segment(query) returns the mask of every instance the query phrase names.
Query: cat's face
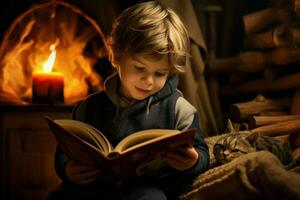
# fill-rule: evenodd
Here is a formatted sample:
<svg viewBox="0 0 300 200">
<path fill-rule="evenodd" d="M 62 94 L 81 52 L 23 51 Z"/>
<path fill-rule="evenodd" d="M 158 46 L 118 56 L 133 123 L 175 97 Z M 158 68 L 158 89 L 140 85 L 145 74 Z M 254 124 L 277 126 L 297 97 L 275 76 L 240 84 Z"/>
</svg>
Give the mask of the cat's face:
<svg viewBox="0 0 300 200">
<path fill-rule="evenodd" d="M 223 137 L 216 142 L 213 149 L 213 153 L 216 159 L 219 164 L 223 164 L 231 161 L 241 156 L 242 155 L 255 151 L 255 148 L 251 146 L 247 139 L 247 134 L 237 133 L 233 133 Z"/>
</svg>

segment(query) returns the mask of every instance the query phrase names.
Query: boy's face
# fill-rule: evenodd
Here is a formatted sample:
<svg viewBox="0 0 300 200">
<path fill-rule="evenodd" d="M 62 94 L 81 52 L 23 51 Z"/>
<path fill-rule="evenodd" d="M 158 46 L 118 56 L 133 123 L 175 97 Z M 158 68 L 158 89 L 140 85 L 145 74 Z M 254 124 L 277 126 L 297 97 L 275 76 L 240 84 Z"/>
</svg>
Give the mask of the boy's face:
<svg viewBox="0 0 300 200">
<path fill-rule="evenodd" d="M 129 99 L 136 100 L 142 100 L 152 95 L 160 90 L 164 86 L 169 74 L 170 70 L 170 66 L 168 57 L 164 56 L 160 59 L 154 59 L 147 56 L 140 55 L 136 56 L 124 55 L 118 59 L 118 69 L 121 82 L 120 93 L 125 97 Z"/>
</svg>

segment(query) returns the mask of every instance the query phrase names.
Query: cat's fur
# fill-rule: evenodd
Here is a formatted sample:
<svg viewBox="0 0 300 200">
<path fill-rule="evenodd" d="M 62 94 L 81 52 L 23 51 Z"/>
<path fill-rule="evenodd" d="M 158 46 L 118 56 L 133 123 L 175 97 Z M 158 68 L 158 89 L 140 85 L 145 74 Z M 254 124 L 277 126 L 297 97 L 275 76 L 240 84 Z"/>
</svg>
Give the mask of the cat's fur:
<svg viewBox="0 0 300 200">
<path fill-rule="evenodd" d="M 249 137 L 249 134 L 236 132 L 237 133 L 231 133 L 219 139 L 215 144 L 213 148 L 213 153 L 217 162 L 220 164 L 223 164 L 231 161 L 236 158 L 241 156 L 241 155 L 256 151 L 265 150 L 270 152 L 277 156 L 282 163 L 282 164 L 287 165 L 291 162 L 293 158 L 292 155 L 292 151 L 290 143 L 286 141 L 282 141 L 268 136 L 263 136 Z"/>
<path fill-rule="evenodd" d="M 292 148 L 290 142 L 286 141 L 279 140 L 272 137 L 267 136 L 255 135 L 252 134 L 248 131 L 235 131 L 230 121 L 228 121 L 228 128 L 231 132 L 227 134 L 224 134 L 215 141 L 213 148 L 213 155 L 218 165 L 226 163 L 245 154 L 257 151 L 264 150 L 268 151 L 272 153 L 277 156 L 283 165 L 286 165 L 286 168 L 291 168 L 297 164 L 293 157 L 292 152 Z"/>
</svg>

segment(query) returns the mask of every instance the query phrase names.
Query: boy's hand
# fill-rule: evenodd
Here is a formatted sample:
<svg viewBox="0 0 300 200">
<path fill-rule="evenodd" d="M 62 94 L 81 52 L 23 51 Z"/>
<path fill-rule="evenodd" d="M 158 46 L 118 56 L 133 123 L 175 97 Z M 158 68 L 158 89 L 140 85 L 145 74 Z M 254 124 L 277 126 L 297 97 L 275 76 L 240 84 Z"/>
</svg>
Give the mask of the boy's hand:
<svg viewBox="0 0 300 200">
<path fill-rule="evenodd" d="M 182 171 L 186 170 L 192 167 L 197 162 L 198 158 L 198 154 L 194 147 L 188 146 L 182 146 L 184 147 L 180 147 L 174 150 L 171 150 L 166 153 L 163 158 L 166 163 L 177 170 Z"/>
<path fill-rule="evenodd" d="M 101 171 L 90 166 L 81 164 L 70 160 L 67 164 L 65 169 L 65 173 L 68 180 L 74 183 L 82 185 L 86 185 L 91 183 L 99 176 L 100 172 Z"/>
</svg>

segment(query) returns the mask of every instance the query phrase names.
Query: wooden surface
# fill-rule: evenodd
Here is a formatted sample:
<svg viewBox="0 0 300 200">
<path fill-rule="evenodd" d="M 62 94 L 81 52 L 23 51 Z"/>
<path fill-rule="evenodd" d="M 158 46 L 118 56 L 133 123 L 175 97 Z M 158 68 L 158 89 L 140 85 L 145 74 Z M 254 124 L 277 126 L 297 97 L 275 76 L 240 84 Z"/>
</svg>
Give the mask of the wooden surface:
<svg viewBox="0 0 300 200">
<path fill-rule="evenodd" d="M 56 142 L 49 129 L 43 117 L 46 115 L 52 118 L 70 118 L 71 114 L 72 106 L 56 105 L 58 106 L 42 105 L 24 106 L 0 105 L 0 135 L 1 169 L 0 173 L 1 180 L 0 185 L 1 191 L 0 199 L 10 200 L 21 199 L 41 200 L 45 198 L 48 192 L 59 184 L 59 180 L 54 169 L 54 155 L 56 146 Z"/>
</svg>

